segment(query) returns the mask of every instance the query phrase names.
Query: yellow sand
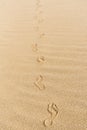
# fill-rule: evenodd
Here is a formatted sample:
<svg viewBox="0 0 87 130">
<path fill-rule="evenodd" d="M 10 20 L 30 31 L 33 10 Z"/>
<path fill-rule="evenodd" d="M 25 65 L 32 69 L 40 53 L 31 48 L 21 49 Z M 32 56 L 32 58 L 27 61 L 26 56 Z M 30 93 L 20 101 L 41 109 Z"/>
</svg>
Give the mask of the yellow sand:
<svg viewBox="0 0 87 130">
<path fill-rule="evenodd" d="M 87 130 L 87 1 L 85 0 L 0 0 L 0 130 Z M 53 102 L 58 109 L 57 113 L 51 106 Z M 48 107 L 50 106 L 51 113 L 49 112 Z"/>
</svg>

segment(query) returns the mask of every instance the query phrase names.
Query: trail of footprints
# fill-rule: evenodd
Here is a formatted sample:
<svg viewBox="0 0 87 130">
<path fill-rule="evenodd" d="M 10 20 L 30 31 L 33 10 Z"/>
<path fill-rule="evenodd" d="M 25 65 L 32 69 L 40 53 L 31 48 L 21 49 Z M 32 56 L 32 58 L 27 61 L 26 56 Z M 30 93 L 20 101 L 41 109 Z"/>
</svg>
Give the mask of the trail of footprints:
<svg viewBox="0 0 87 130">
<path fill-rule="evenodd" d="M 38 39 L 39 37 L 38 41 L 45 36 L 45 33 L 43 32 L 41 32 L 40 27 L 41 29 L 41 24 L 44 20 L 42 16 L 43 12 L 41 8 L 41 0 L 36 0 L 36 12 L 35 19 L 37 23 L 36 27 L 35 28 L 36 32 L 39 34 Z M 49 112 L 49 117 L 44 120 L 43 123 L 44 127 L 47 127 L 53 125 L 53 123 L 58 114 L 58 110 L 59 112 L 57 105 L 56 104 L 52 102 L 53 103 L 48 104 L 47 109 L 48 114 Z M 36 79 L 34 83 L 35 86 L 41 91 L 46 89 L 46 85 L 44 83 L 44 79 L 43 75 L 39 75 Z M 36 52 L 36 54 L 39 50 L 38 43 L 34 43 L 33 45 L 32 43 L 32 48 L 33 52 Z M 40 55 L 39 57 L 38 55 L 36 61 L 39 63 L 44 63 L 45 61 L 45 57 Z"/>
</svg>

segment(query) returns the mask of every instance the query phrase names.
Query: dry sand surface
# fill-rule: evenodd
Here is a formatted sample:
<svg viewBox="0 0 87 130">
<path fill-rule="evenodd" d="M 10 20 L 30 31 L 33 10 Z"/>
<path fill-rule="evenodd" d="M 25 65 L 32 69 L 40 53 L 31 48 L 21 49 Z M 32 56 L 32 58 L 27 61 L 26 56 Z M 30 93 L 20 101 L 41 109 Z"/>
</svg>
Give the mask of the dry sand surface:
<svg viewBox="0 0 87 130">
<path fill-rule="evenodd" d="M 87 130 L 87 1 L 85 0 L 0 0 L 0 130 Z"/>
</svg>

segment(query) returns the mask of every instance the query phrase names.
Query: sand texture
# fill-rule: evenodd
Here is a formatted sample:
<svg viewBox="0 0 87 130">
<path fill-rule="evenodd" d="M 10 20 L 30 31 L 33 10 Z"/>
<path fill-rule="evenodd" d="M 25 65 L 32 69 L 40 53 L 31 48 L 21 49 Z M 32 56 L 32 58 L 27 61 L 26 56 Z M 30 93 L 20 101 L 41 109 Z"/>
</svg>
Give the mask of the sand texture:
<svg viewBox="0 0 87 130">
<path fill-rule="evenodd" d="M 87 1 L 85 0 L 0 0 L 0 130 L 87 130 Z"/>
</svg>

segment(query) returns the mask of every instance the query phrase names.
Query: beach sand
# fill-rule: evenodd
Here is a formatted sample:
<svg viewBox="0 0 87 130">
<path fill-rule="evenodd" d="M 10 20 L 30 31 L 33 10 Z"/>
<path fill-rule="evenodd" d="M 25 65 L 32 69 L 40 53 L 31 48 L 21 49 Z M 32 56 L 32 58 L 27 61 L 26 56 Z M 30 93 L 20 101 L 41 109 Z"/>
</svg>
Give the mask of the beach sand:
<svg viewBox="0 0 87 130">
<path fill-rule="evenodd" d="M 29 0 L 14 0 L 0 0 L 0 130 L 87 130 L 87 1 L 85 0 Z"/>
</svg>

